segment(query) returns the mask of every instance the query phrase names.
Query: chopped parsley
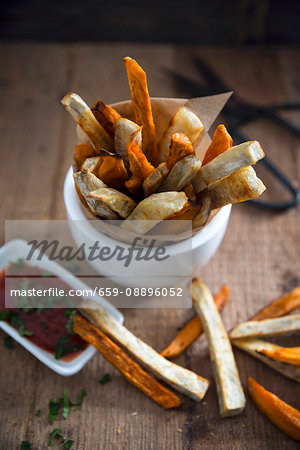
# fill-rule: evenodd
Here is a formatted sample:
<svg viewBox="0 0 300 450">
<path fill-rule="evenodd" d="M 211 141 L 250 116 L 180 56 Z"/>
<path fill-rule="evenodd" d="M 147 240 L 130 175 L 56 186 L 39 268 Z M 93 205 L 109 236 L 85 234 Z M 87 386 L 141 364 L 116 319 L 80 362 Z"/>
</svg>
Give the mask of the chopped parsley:
<svg viewBox="0 0 300 450">
<path fill-rule="evenodd" d="M 49 278 L 53 277 L 53 274 L 49 273 L 45 271 L 46 272 L 42 272 L 41 275 L 41 277 L 45 278 Z"/>
<path fill-rule="evenodd" d="M 10 262 L 10 263 L 14 268 L 19 270 L 20 269 L 24 267 L 25 265 L 25 260 L 23 258 L 19 258 L 14 262 Z"/>
<path fill-rule="evenodd" d="M 73 440 L 67 440 L 66 436 L 61 433 L 61 428 L 56 428 L 50 432 L 49 440 L 47 445 L 49 446 L 53 445 L 53 440 L 57 438 L 60 439 L 61 439 L 61 443 L 63 444 L 63 448 L 67 450 L 71 448 L 74 442 Z"/>
<path fill-rule="evenodd" d="M 41 410 L 39 409 L 38 409 L 35 414 L 36 417 L 40 417 Z"/>
<path fill-rule="evenodd" d="M 21 450 L 29 450 L 31 447 L 31 443 L 30 443 L 27 441 L 22 441 L 21 444 Z"/>
<path fill-rule="evenodd" d="M 110 375 L 111 374 L 107 373 L 99 380 L 99 384 L 103 385 L 111 381 L 112 380 Z"/>
<path fill-rule="evenodd" d="M 75 333 L 73 328 L 74 324 L 74 316 L 76 312 L 76 309 L 66 309 L 64 313 L 64 315 L 68 317 L 68 321 L 66 325 L 66 328 L 69 333 L 69 334 L 74 335 Z"/>
<path fill-rule="evenodd" d="M 80 350 L 85 349 L 85 346 L 81 345 L 70 345 L 68 344 L 69 336 L 62 336 L 58 341 L 58 342 L 55 347 L 55 359 L 59 359 L 66 355 L 66 354 L 74 352 Z"/>
<path fill-rule="evenodd" d="M 14 347 L 14 342 L 12 338 L 10 336 L 6 336 L 4 339 L 4 346 L 9 349 L 15 348 Z"/>
<path fill-rule="evenodd" d="M 81 407 L 84 396 L 87 396 L 86 392 L 83 388 L 77 396 L 77 403 L 72 403 L 67 394 L 66 390 L 63 391 L 62 397 L 55 401 L 56 400 L 50 400 L 49 405 L 49 419 L 50 423 L 54 423 L 52 422 L 57 419 L 58 414 L 61 408 L 62 408 L 62 415 L 65 420 L 68 416 L 71 408 L 74 407 Z"/>
</svg>

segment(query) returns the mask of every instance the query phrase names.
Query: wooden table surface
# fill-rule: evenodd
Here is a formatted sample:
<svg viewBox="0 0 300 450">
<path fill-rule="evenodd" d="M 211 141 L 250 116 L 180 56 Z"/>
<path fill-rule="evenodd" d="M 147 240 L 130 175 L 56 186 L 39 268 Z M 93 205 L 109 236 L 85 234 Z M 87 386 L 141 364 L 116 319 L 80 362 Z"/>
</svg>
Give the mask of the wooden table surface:
<svg viewBox="0 0 300 450">
<path fill-rule="evenodd" d="M 62 192 L 64 178 L 69 165 L 75 139 L 74 124 L 59 102 L 67 91 L 77 92 L 90 104 L 99 97 L 108 103 L 129 98 L 129 91 L 122 58 L 129 54 L 138 60 L 148 72 L 151 96 L 184 97 L 161 71 L 164 66 L 196 78 L 197 74 L 190 61 L 192 54 L 200 54 L 234 90 L 246 99 L 262 105 L 274 102 L 300 102 L 300 52 L 296 49 L 277 48 L 273 49 L 257 48 L 238 49 L 207 47 L 189 48 L 164 45 L 94 44 L 1 44 L 1 104 L 0 117 L 1 139 L 1 220 L 0 240 L 4 244 L 4 219 L 62 219 L 66 218 Z M 176 411 L 165 411 L 124 380 L 100 355 L 96 355 L 81 372 L 69 378 L 64 378 L 50 371 L 19 345 L 10 350 L 1 343 L 0 401 L 0 449 L 18 449 L 22 440 L 29 440 L 34 448 L 45 449 L 50 431 L 57 425 L 74 441 L 74 449 L 244 449 L 297 448 L 296 443 L 271 424 L 255 407 L 247 394 L 247 405 L 242 415 L 232 418 L 220 419 L 216 393 L 205 337 L 201 336 L 186 353 L 178 358 L 178 363 L 212 380 L 208 393 L 201 405 L 182 397 L 183 405 Z M 230 286 L 231 298 L 222 315 L 227 329 L 248 318 L 259 308 L 300 283 L 299 231 L 300 209 L 276 214 L 237 204 L 233 209 L 227 233 L 217 253 L 199 274 L 215 294 L 223 282 Z M 127 327 L 156 349 L 161 350 L 193 314 L 192 310 L 176 309 L 123 310 Z M 244 128 L 250 137 L 260 140 L 265 151 L 289 176 L 299 186 L 300 164 L 300 144 L 294 137 L 272 124 L 259 120 Z M 300 386 L 240 351 L 234 350 L 244 388 L 249 375 L 300 410 Z M 47 419 L 49 398 L 59 398 L 65 387 L 73 400 L 82 387 L 88 391 L 81 411 L 73 409 L 67 421 L 60 420 L 50 425 Z M 285 196 L 283 189 L 263 174 L 265 183 L 274 196 Z M 112 374 L 112 381 L 102 387 L 98 381 L 105 372 Z M 41 412 L 40 419 L 29 411 L 32 401 Z M 289 118 L 299 125 L 299 114 L 290 113 Z"/>
</svg>

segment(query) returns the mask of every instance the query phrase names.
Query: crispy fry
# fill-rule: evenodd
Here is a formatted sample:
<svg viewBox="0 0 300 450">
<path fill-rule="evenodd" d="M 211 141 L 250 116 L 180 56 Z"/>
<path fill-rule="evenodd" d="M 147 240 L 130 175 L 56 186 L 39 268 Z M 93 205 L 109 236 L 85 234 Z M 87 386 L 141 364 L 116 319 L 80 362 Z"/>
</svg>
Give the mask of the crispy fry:
<svg viewBox="0 0 300 450">
<path fill-rule="evenodd" d="M 127 148 L 127 152 L 128 156 L 130 169 L 132 176 L 125 184 L 128 190 L 134 194 L 136 194 L 142 185 L 144 180 L 154 171 L 154 167 L 149 163 L 146 157 L 139 147 L 141 128 L 130 137 Z"/>
<path fill-rule="evenodd" d="M 287 435 L 300 442 L 300 412 L 288 404 L 283 401 L 278 397 L 276 395 L 265 389 L 250 376 L 248 379 L 248 391 L 253 401 L 260 411 L 272 422 Z"/>
<path fill-rule="evenodd" d="M 240 170 L 212 184 L 198 195 L 198 199 L 200 200 L 207 195 L 211 197 L 211 210 L 216 209 L 226 205 L 245 201 L 256 198 L 262 194 L 266 188 L 262 182 L 257 176 L 253 167 L 250 166 Z"/>
<path fill-rule="evenodd" d="M 124 163 L 120 155 L 108 155 L 103 157 L 103 161 L 99 168 L 98 175 L 101 180 L 108 186 L 111 188 L 119 189 L 123 189 L 125 183 L 128 179 L 128 173 L 124 165 Z"/>
<path fill-rule="evenodd" d="M 255 338 L 251 339 L 236 339 L 232 340 L 232 344 L 236 347 L 244 351 L 262 362 L 270 367 L 288 378 L 292 379 L 300 384 L 300 367 L 292 366 L 292 365 L 273 360 L 262 354 L 259 352 L 264 349 L 273 350 L 281 349 L 281 347 L 273 343 L 258 339 Z"/>
<path fill-rule="evenodd" d="M 115 132 L 115 128 L 117 120 L 121 118 L 121 115 L 115 110 L 111 107 L 105 104 L 103 101 L 99 100 L 92 106 L 92 111 L 95 117 L 112 139 L 114 139 Z"/>
<path fill-rule="evenodd" d="M 134 201 L 126 195 L 114 189 L 108 188 L 103 188 L 93 191 L 89 195 L 89 197 L 94 199 L 99 200 L 105 203 L 114 211 L 119 214 L 122 218 L 126 218 L 132 211 L 136 207 L 136 202 Z"/>
<path fill-rule="evenodd" d="M 199 316 L 206 336 L 209 344 L 210 358 L 213 366 L 216 384 L 221 417 L 226 417 L 236 415 L 241 413 L 245 406 L 246 401 L 240 380 L 238 371 L 232 350 L 230 341 L 215 303 L 211 294 L 207 286 L 199 279 L 194 279 L 192 283 L 191 290 L 194 308 Z"/>
<path fill-rule="evenodd" d="M 66 109 L 91 140 L 95 147 L 96 153 L 98 153 L 103 148 L 109 150 L 113 150 L 113 141 L 111 138 L 97 120 L 90 109 L 80 96 L 76 94 L 72 93 L 67 93 L 61 102 L 65 107 Z"/>
<path fill-rule="evenodd" d="M 74 149 L 74 159 L 78 169 L 81 168 L 81 167 L 86 159 L 95 156 L 95 150 L 87 143 L 82 143 L 77 145 L 76 145 Z"/>
<path fill-rule="evenodd" d="M 98 178 L 87 169 L 81 171 L 75 172 L 73 175 L 76 186 L 77 191 L 79 190 L 87 205 L 94 214 L 107 219 L 114 220 L 118 219 L 119 217 L 115 212 L 104 203 L 100 201 L 89 198 L 90 192 L 107 186 Z"/>
<path fill-rule="evenodd" d="M 143 127 L 142 134 L 142 149 L 148 160 L 156 166 L 158 162 L 158 151 L 156 138 L 154 121 L 153 120 L 151 104 L 148 91 L 146 74 L 136 61 L 129 57 L 125 57 L 124 60 L 131 92 L 131 98 L 137 124 Z"/>
<path fill-rule="evenodd" d="M 278 349 L 264 349 L 257 351 L 260 353 L 274 360 L 300 367 L 300 347 L 282 347 Z"/>
<path fill-rule="evenodd" d="M 178 396 L 162 385 L 146 372 L 119 347 L 109 338 L 97 328 L 92 325 L 85 319 L 78 314 L 75 314 L 74 319 L 74 330 L 81 338 L 94 346 L 102 354 L 104 358 L 114 366 L 128 381 L 166 409 L 173 408 L 180 406 L 180 400 Z"/>
<path fill-rule="evenodd" d="M 184 191 L 189 199 L 193 201 L 194 202 L 196 202 L 197 198 L 196 197 L 192 183 L 190 183 L 185 187 Z"/>
<path fill-rule="evenodd" d="M 80 168 L 82 170 L 88 169 L 92 173 L 97 176 L 98 176 L 98 173 L 100 165 L 103 160 L 101 156 L 96 156 L 92 157 L 86 158 L 84 162 Z"/>
<path fill-rule="evenodd" d="M 161 355 L 167 358 L 174 358 L 178 356 L 182 353 L 202 334 L 203 330 L 199 317 L 195 316 L 192 320 L 187 323 L 183 329 L 179 332 L 175 338 L 161 353 Z M 214 300 L 219 312 L 223 309 L 227 302 L 229 298 L 229 289 L 227 285 L 223 285 L 219 291 L 214 298 Z"/>
<path fill-rule="evenodd" d="M 215 131 L 213 136 L 212 141 L 208 148 L 203 159 L 202 164 L 203 166 L 212 160 L 217 156 L 232 147 L 232 139 L 227 131 L 226 127 L 222 124 L 220 124 Z"/>
<path fill-rule="evenodd" d="M 144 181 L 143 184 L 143 189 L 145 197 L 146 197 L 156 192 L 159 188 L 168 175 L 169 171 L 165 162 L 163 162 L 158 165 L 148 176 Z"/>
<path fill-rule="evenodd" d="M 200 169 L 198 174 L 193 181 L 193 185 L 196 193 L 198 193 L 213 183 L 234 173 L 239 170 L 256 163 L 256 162 L 264 157 L 264 154 L 258 141 L 249 141 L 233 147 L 219 155 Z"/>
<path fill-rule="evenodd" d="M 122 325 L 100 305 L 90 301 L 85 301 L 80 311 L 95 325 L 100 328 L 103 332 L 107 334 L 131 354 L 144 366 L 155 375 L 179 391 L 197 401 L 201 401 L 207 390 L 209 385 L 209 381 L 194 373 L 165 359 L 147 344 L 130 332 L 127 328 Z"/>
<path fill-rule="evenodd" d="M 180 191 L 186 187 L 189 184 L 199 171 L 201 167 L 201 161 L 194 155 L 188 155 L 181 159 L 175 164 L 165 180 L 159 188 L 159 192 L 174 191 Z"/>
<path fill-rule="evenodd" d="M 195 153 L 191 142 L 187 136 L 183 133 L 174 133 L 171 138 L 171 142 L 169 155 L 166 161 L 166 164 L 169 170 L 171 170 L 177 162 L 186 156 L 190 155 L 190 154 L 194 155 Z"/>
<path fill-rule="evenodd" d="M 261 310 L 254 315 L 250 320 L 261 320 L 271 318 L 279 317 L 287 314 L 300 306 L 300 285 L 288 293 L 277 299 Z"/>
<path fill-rule="evenodd" d="M 163 193 L 153 194 L 141 201 L 126 220 L 122 223 L 121 227 L 137 233 L 143 234 L 149 231 L 161 221 L 170 217 L 177 213 L 185 211 L 185 209 L 189 207 L 189 202 L 184 192 L 167 192 Z"/>
<path fill-rule="evenodd" d="M 171 142 L 171 138 L 174 133 L 184 133 L 188 137 L 192 144 L 196 141 L 204 127 L 201 121 L 197 115 L 188 108 L 183 106 L 178 109 L 178 110 L 171 120 L 168 126 L 160 140 L 158 145 L 159 151 L 159 161 L 161 162 L 166 161 L 169 155 L 169 149 Z"/>
<path fill-rule="evenodd" d="M 297 315 L 285 316 L 270 319 L 266 319 L 259 321 L 250 321 L 242 323 L 234 327 L 230 333 L 230 338 L 233 339 L 248 338 L 264 336 L 276 336 L 284 334 L 291 333 L 296 331 L 300 331 L 300 314 Z"/>
<path fill-rule="evenodd" d="M 125 118 L 120 118 L 116 123 L 114 141 L 115 149 L 116 153 L 121 154 L 126 168 L 129 169 L 129 163 L 127 151 L 127 148 L 131 135 L 140 129 L 140 128 L 137 124 Z M 138 144 L 141 149 L 142 145 L 142 135 L 140 132 L 137 136 L 138 140 Z"/>
<path fill-rule="evenodd" d="M 193 229 L 201 227 L 203 227 L 207 222 L 211 213 L 212 208 L 211 207 L 211 197 L 208 195 L 202 197 L 200 203 L 201 201 L 201 207 L 199 211 L 196 215 L 192 220 L 192 227 Z"/>
</svg>

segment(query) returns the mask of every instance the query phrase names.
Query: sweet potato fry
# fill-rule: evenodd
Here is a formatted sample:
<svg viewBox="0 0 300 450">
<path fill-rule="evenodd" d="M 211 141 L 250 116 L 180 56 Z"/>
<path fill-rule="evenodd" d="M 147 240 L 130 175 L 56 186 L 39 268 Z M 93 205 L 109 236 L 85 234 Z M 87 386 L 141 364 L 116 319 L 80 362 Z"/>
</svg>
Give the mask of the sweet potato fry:
<svg viewBox="0 0 300 450">
<path fill-rule="evenodd" d="M 175 133 L 184 133 L 188 137 L 192 144 L 197 140 L 200 134 L 204 127 L 201 121 L 197 115 L 192 111 L 188 108 L 183 106 L 178 109 L 178 110 L 171 120 L 168 126 L 160 140 L 158 145 L 159 151 L 159 161 L 161 162 L 166 161 L 169 155 L 169 149 L 171 141 L 171 136 Z"/>
<path fill-rule="evenodd" d="M 249 141 L 233 147 L 225 152 L 220 154 L 215 158 L 204 166 L 202 166 L 197 175 L 193 181 L 193 185 L 196 193 L 197 193 L 203 190 L 208 186 L 238 171 L 256 163 L 256 162 L 264 157 L 264 153 L 258 141 Z"/>
<path fill-rule="evenodd" d="M 144 180 L 154 171 L 154 167 L 149 163 L 144 153 L 140 150 L 139 143 L 141 130 L 139 129 L 130 137 L 127 148 L 127 152 L 128 156 L 130 169 L 132 176 L 125 184 L 128 190 L 134 194 L 136 194 L 142 185 Z"/>
<path fill-rule="evenodd" d="M 300 367 L 300 347 L 283 347 L 279 349 L 264 349 L 257 351 L 260 353 L 274 360 L 293 365 Z"/>
<path fill-rule="evenodd" d="M 217 156 L 232 147 L 232 139 L 227 131 L 226 127 L 222 124 L 220 124 L 215 131 L 213 136 L 212 141 L 208 148 L 203 159 L 202 164 L 203 166 L 212 160 Z"/>
<path fill-rule="evenodd" d="M 230 341 L 215 303 L 211 294 L 207 286 L 199 279 L 194 279 L 191 288 L 191 292 L 194 308 L 199 316 L 207 339 L 209 344 L 210 357 L 213 367 L 218 397 L 220 413 L 221 417 L 233 416 L 241 413 L 245 406 L 246 401 L 240 380 Z"/>
<path fill-rule="evenodd" d="M 155 375 L 179 391 L 197 401 L 201 401 L 205 394 L 209 385 L 209 381 L 193 372 L 165 359 L 158 353 L 148 345 L 129 331 L 126 327 L 122 325 L 100 305 L 94 302 L 89 301 L 85 301 L 80 310 L 89 321 L 99 328 L 125 349 L 132 355 L 145 367 Z"/>
<path fill-rule="evenodd" d="M 78 169 L 83 165 L 84 161 L 88 158 L 93 157 L 96 155 L 95 151 L 92 147 L 92 146 L 87 143 L 83 143 L 76 145 L 74 149 L 74 159 Z"/>
<path fill-rule="evenodd" d="M 119 347 L 109 338 L 97 328 L 90 324 L 88 321 L 78 314 L 75 314 L 74 319 L 74 330 L 81 338 L 94 346 L 102 354 L 104 358 L 114 366 L 128 381 L 166 409 L 174 408 L 180 406 L 180 400 L 178 396 L 162 385 L 146 372 Z"/>
<path fill-rule="evenodd" d="M 146 74 L 136 61 L 129 57 L 125 57 L 124 60 L 131 92 L 131 98 L 136 118 L 136 123 L 143 127 L 142 134 L 142 149 L 148 160 L 156 166 L 158 162 L 158 151 L 156 138 L 154 121 L 153 120 L 151 104 L 148 91 Z"/>
<path fill-rule="evenodd" d="M 179 332 L 175 338 L 161 353 L 161 355 L 167 358 L 174 358 L 178 356 L 182 353 L 202 334 L 203 330 L 199 317 L 195 316 L 192 320 L 187 323 L 183 329 Z M 223 309 L 227 302 L 229 298 L 229 289 L 227 285 L 223 285 L 219 291 L 214 298 L 214 300 L 219 312 Z"/>
<path fill-rule="evenodd" d="M 289 333 L 292 333 L 296 331 L 300 331 L 300 314 L 290 315 L 270 319 L 266 319 L 259 321 L 248 321 L 240 324 L 234 327 L 230 333 L 230 338 L 233 339 L 248 338 L 257 337 L 276 336 Z"/>
<path fill-rule="evenodd" d="M 103 157 L 103 161 L 99 168 L 98 175 L 101 180 L 108 186 L 111 188 L 120 189 L 124 189 L 124 184 L 128 179 L 128 173 L 124 165 L 124 163 L 120 155 L 108 155 Z"/>
<path fill-rule="evenodd" d="M 248 391 L 253 401 L 259 410 L 272 422 L 287 435 L 296 440 L 296 441 L 300 441 L 300 412 L 288 404 L 283 401 L 278 397 L 276 395 L 265 389 L 250 376 L 248 379 Z"/>
<path fill-rule="evenodd" d="M 92 106 L 92 111 L 94 115 L 98 121 L 109 135 L 110 135 L 113 140 L 114 138 L 115 132 L 115 128 L 117 120 L 121 118 L 121 115 L 115 110 L 111 107 L 105 104 L 103 101 L 99 100 Z"/>
<path fill-rule="evenodd" d="M 108 134 L 97 120 L 91 110 L 88 106 L 79 95 L 72 93 L 67 93 L 61 101 L 61 102 L 69 113 L 82 129 L 90 139 L 95 147 L 97 155 L 102 148 L 108 150 L 113 150 L 113 141 Z"/>
<path fill-rule="evenodd" d="M 300 383 L 300 367 L 294 366 L 277 361 L 274 360 L 260 353 L 262 349 L 275 350 L 280 349 L 281 347 L 273 343 L 263 340 L 254 338 L 252 339 L 236 339 L 232 340 L 232 344 L 239 349 L 244 351 L 262 362 L 278 372 L 284 376 L 293 380 Z"/>
<path fill-rule="evenodd" d="M 265 319 L 279 317 L 287 314 L 300 306 L 300 285 L 288 293 L 277 299 L 261 310 L 254 315 L 250 320 L 257 320 L 257 321 Z"/>
<path fill-rule="evenodd" d="M 168 157 L 166 161 L 166 165 L 170 171 L 178 161 L 187 156 L 191 154 L 195 154 L 192 144 L 188 137 L 183 133 L 174 133 L 171 138 L 170 152 Z"/>
</svg>

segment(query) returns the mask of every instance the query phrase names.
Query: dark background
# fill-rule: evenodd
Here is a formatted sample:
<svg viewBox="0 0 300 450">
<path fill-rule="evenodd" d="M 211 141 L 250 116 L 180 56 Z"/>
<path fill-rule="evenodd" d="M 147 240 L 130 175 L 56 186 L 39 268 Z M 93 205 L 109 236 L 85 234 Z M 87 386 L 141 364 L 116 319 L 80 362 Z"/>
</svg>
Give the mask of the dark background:
<svg viewBox="0 0 300 450">
<path fill-rule="evenodd" d="M 12 0 L 6 1 L 1 5 L 0 38 L 7 40 L 34 40 L 57 41 L 107 41 L 164 42 L 204 44 L 300 44 L 300 0 L 175 0 L 171 1 L 157 0 L 148 1 L 100 0 Z"/>
</svg>

